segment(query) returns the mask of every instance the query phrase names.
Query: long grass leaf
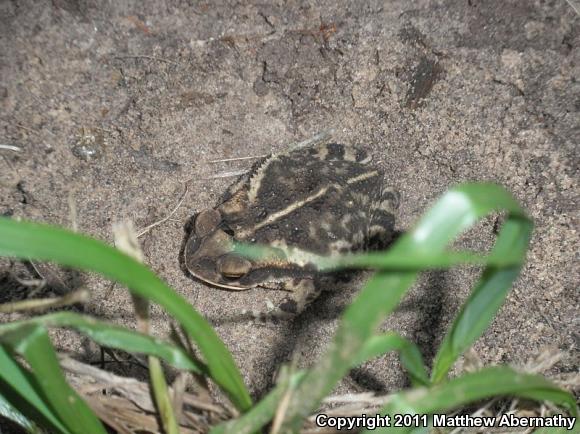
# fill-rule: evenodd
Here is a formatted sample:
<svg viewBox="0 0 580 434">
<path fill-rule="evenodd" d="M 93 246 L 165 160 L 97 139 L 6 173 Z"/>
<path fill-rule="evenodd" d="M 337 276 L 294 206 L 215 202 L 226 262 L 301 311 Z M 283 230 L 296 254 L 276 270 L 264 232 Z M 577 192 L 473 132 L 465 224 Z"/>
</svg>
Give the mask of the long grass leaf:
<svg viewBox="0 0 580 434">
<path fill-rule="evenodd" d="M 303 420 L 313 411 L 317 408 L 322 398 L 330 393 L 336 384 L 349 370 L 357 360 L 357 355 L 362 349 L 366 341 L 371 337 L 386 315 L 394 310 L 402 296 L 415 280 L 417 273 L 409 272 L 404 273 L 382 272 L 377 272 L 367 283 L 357 298 L 347 309 L 337 332 L 326 353 L 318 363 L 306 373 L 305 377 L 291 398 L 287 413 L 293 424 L 283 428 L 282 432 L 297 432 Z"/>
<path fill-rule="evenodd" d="M 70 312 L 62 311 L 32 318 L 25 320 L 11 322 L 0 325 L 0 335 L 31 324 L 37 324 L 46 327 L 62 327 L 71 328 L 87 336 L 100 345 L 134 353 L 140 353 L 160 357 L 173 366 L 180 369 L 185 369 L 197 373 L 207 372 L 207 367 L 199 362 L 194 360 L 181 348 L 156 338 L 119 326 L 100 321 L 88 316 Z"/>
<path fill-rule="evenodd" d="M 436 382 L 443 381 L 453 364 L 462 353 L 472 346 L 476 339 L 480 337 L 489 325 L 504 302 L 513 282 L 517 279 L 521 266 L 504 268 L 487 267 L 454 321 L 449 331 L 444 338 L 435 358 L 432 373 L 432 381 Z M 532 228 L 531 222 L 521 219 L 514 219 L 505 222 L 498 237 L 498 241 L 494 247 L 494 254 L 499 255 L 504 251 L 517 252 L 523 260 L 531 234 Z"/>
<path fill-rule="evenodd" d="M 150 379 L 154 398 L 165 434 L 179 434 L 179 429 L 172 405 L 169 395 L 169 390 L 165 378 L 161 364 L 157 358 L 150 356 L 149 358 L 149 367 Z"/>
<path fill-rule="evenodd" d="M 245 414 L 236 419 L 221 424 L 213 428 L 209 434 L 227 434 L 231 433 L 242 434 L 249 434 L 257 432 L 269 422 L 273 417 L 284 394 L 290 389 L 295 389 L 298 384 L 303 380 L 305 372 L 301 371 L 288 376 L 283 376 L 279 382 L 272 390 L 249 411 Z"/>
<path fill-rule="evenodd" d="M 366 340 L 361 350 L 357 355 L 352 366 L 357 366 L 373 358 L 381 356 L 391 351 L 399 351 L 401 363 L 408 373 L 414 385 L 429 385 L 430 381 L 419 349 L 417 345 L 393 332 L 381 335 L 373 336 Z"/>
<path fill-rule="evenodd" d="M 29 419 L 36 422 L 39 426 L 50 427 L 54 432 L 63 433 L 69 433 L 68 429 L 63 425 L 58 416 L 46 403 L 43 398 L 39 393 L 37 383 L 27 370 L 20 365 L 9 351 L 4 346 L 0 344 L 0 393 L 4 399 L 20 411 Z"/>
<path fill-rule="evenodd" d="M 444 383 L 428 388 L 416 389 L 396 395 L 380 413 L 384 415 L 404 414 L 440 414 L 480 400 L 496 396 L 513 396 L 540 401 L 549 401 L 567 409 L 574 417 L 578 417 L 578 410 L 574 397 L 569 393 L 559 388 L 541 376 L 521 373 L 505 367 L 489 367 L 474 373 L 467 374 Z M 409 432 L 410 428 L 381 428 L 380 430 L 364 432 L 380 433 Z"/>
<path fill-rule="evenodd" d="M 391 251 L 341 255 L 334 257 L 324 256 L 298 248 L 288 248 L 284 250 L 267 246 L 239 242 L 234 244 L 234 251 L 250 259 L 257 259 L 272 258 L 296 264 L 300 266 L 307 262 L 316 266 L 317 270 L 325 272 L 348 268 L 367 268 L 388 271 L 421 271 L 431 269 L 443 269 L 458 265 L 485 265 L 501 267 L 512 266 L 521 264 L 521 257 L 515 253 L 495 255 L 483 255 L 468 251 L 445 251 L 435 254 L 431 252 L 411 251 L 404 255 Z"/>
<path fill-rule="evenodd" d="M 358 354 L 351 367 L 355 367 L 373 358 L 384 354 L 390 351 L 399 351 L 402 365 L 406 368 L 414 383 L 422 385 L 430 383 L 418 346 L 395 333 L 388 333 L 379 336 L 374 336 L 369 339 Z M 257 404 L 250 411 L 239 418 L 222 424 L 212 429 L 210 434 L 241 433 L 249 434 L 258 430 L 267 424 L 272 418 L 283 394 L 290 388 L 294 389 L 305 376 L 306 371 L 300 371 L 293 375 L 289 381 L 285 378 Z"/>
<path fill-rule="evenodd" d="M 358 354 L 351 367 L 355 367 L 366 361 L 391 351 L 399 351 L 402 365 L 406 368 L 414 383 L 424 385 L 430 382 L 418 347 L 411 342 L 395 333 L 387 333 L 379 336 L 374 336 L 369 339 Z M 290 387 L 294 389 L 305 376 L 306 371 L 300 371 L 293 375 L 288 383 L 285 378 L 257 404 L 250 411 L 239 418 L 222 424 L 212 429 L 210 434 L 243 433 L 249 434 L 258 430 L 264 426 L 272 419 L 282 396 Z"/>
<path fill-rule="evenodd" d="M 4 418 L 10 420 L 23 428 L 28 432 L 32 432 L 37 430 L 37 429 L 31 419 L 30 419 L 25 416 L 19 411 L 0 393 L 0 418 Z"/>
<path fill-rule="evenodd" d="M 39 394 L 70 432 L 77 434 L 89 432 L 96 434 L 106 434 L 106 431 L 99 420 L 85 403 L 68 384 L 61 370 L 54 350 L 45 329 L 38 325 L 30 325 L 25 328 L 20 328 L 0 336 L 0 342 L 14 352 L 22 356 L 30 366 L 38 387 Z"/>
<path fill-rule="evenodd" d="M 159 304 L 180 323 L 198 346 L 207 364 L 211 377 L 228 395 L 236 407 L 244 411 L 251 406 L 251 399 L 240 374 L 230 353 L 210 325 L 184 298 L 177 294 L 152 272 L 148 268 L 114 248 L 94 239 L 52 226 L 27 222 L 20 222 L 0 217 L 0 255 L 52 261 L 65 265 L 98 272 L 127 286 L 130 290 L 139 295 Z"/>
<path fill-rule="evenodd" d="M 373 276 L 355 300 L 346 310 L 335 337 L 329 348 L 318 364 L 311 369 L 292 397 L 286 415 L 282 432 L 294 432 L 298 430 L 307 416 L 316 409 L 322 398 L 330 392 L 338 381 L 346 374 L 367 340 L 371 337 L 387 315 L 393 311 L 403 295 L 415 281 L 418 271 L 401 271 L 388 273 L 381 270 Z M 507 219 L 516 222 L 528 222 L 524 212 L 510 194 L 501 187 L 493 184 L 465 184 L 449 191 L 431 208 L 413 229 L 398 240 L 390 250 L 392 255 L 426 257 L 445 252 L 447 245 L 455 238 L 483 217 L 494 211 L 508 211 Z M 520 263 L 524 258 L 525 249 L 515 252 L 520 254 Z M 519 245 L 527 245 L 527 238 Z M 500 232 L 500 237 L 507 236 L 505 232 Z"/>
</svg>

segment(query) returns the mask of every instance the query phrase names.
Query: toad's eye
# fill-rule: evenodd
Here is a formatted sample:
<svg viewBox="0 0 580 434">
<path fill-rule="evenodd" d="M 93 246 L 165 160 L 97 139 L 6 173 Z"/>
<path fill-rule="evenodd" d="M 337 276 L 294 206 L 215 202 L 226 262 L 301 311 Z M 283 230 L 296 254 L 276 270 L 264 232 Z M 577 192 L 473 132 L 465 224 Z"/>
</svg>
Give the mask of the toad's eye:
<svg viewBox="0 0 580 434">
<path fill-rule="evenodd" d="M 202 237 L 206 236 L 215 230 L 219 224 L 221 220 L 221 216 L 218 210 L 211 209 L 206 209 L 199 213 L 195 221 L 195 232 L 197 236 Z"/>
<path fill-rule="evenodd" d="M 216 265 L 217 271 L 223 276 L 229 278 L 238 278 L 243 276 L 249 272 L 251 268 L 251 262 L 244 258 L 234 254 L 229 253 L 222 256 L 217 260 Z"/>
</svg>

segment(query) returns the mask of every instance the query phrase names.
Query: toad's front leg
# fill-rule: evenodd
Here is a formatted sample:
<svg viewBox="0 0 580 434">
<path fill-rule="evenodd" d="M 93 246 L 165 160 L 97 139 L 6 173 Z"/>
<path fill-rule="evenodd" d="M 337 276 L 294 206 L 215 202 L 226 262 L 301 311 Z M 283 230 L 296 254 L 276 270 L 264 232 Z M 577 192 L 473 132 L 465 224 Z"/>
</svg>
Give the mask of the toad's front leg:
<svg viewBox="0 0 580 434">
<path fill-rule="evenodd" d="M 310 278 L 297 278 L 284 284 L 284 289 L 290 291 L 290 295 L 284 299 L 282 303 L 279 306 L 279 310 L 288 317 L 289 316 L 296 316 L 304 311 L 304 309 L 316 299 L 320 294 L 321 290 L 314 280 Z"/>
<path fill-rule="evenodd" d="M 311 278 L 296 278 L 283 282 L 279 282 L 275 287 L 269 287 L 272 289 L 287 291 L 289 295 L 276 307 L 272 307 L 265 311 L 258 312 L 254 311 L 244 311 L 244 315 L 249 315 L 249 319 L 268 322 L 268 321 L 289 320 L 295 318 L 305 310 L 307 306 L 313 302 L 320 294 L 320 285 Z"/>
</svg>

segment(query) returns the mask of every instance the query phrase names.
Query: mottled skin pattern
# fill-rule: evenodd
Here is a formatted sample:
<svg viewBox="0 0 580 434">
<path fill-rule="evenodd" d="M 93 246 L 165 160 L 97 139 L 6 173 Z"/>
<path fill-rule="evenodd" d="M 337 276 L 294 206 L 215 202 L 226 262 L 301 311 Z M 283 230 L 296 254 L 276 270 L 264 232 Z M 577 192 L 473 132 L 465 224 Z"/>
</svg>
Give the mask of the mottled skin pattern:
<svg viewBox="0 0 580 434">
<path fill-rule="evenodd" d="M 281 307 L 282 312 L 294 314 L 304 309 L 320 292 L 319 275 L 314 266 L 306 261 L 299 264 L 277 259 L 248 260 L 232 253 L 232 240 L 265 245 L 285 251 L 289 248 L 296 248 L 321 255 L 335 255 L 363 250 L 385 244 L 392 236 L 394 224 L 394 212 L 398 205 L 398 196 L 393 190 L 383 187 L 383 174 L 368 164 L 367 154 L 358 149 L 337 144 L 327 144 L 293 150 L 286 153 L 273 155 L 255 164 L 251 170 L 231 186 L 214 209 L 202 211 L 196 218 L 195 226 L 185 246 L 185 265 L 193 275 L 213 285 L 233 289 L 246 289 L 258 286 L 293 292 Z"/>
</svg>

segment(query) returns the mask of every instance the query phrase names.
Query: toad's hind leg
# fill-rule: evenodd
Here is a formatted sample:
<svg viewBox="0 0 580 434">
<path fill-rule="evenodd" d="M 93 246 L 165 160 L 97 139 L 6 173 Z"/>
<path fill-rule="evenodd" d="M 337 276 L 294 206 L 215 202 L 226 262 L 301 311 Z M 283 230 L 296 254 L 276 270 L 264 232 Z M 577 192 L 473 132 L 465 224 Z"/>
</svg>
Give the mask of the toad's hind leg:
<svg viewBox="0 0 580 434">
<path fill-rule="evenodd" d="M 395 213 L 399 206 L 400 196 L 398 192 L 391 188 L 381 188 L 379 199 L 371 210 L 371 216 L 368 234 L 368 245 L 370 250 L 378 250 L 383 249 L 388 246 L 392 239 L 394 234 Z"/>
</svg>

